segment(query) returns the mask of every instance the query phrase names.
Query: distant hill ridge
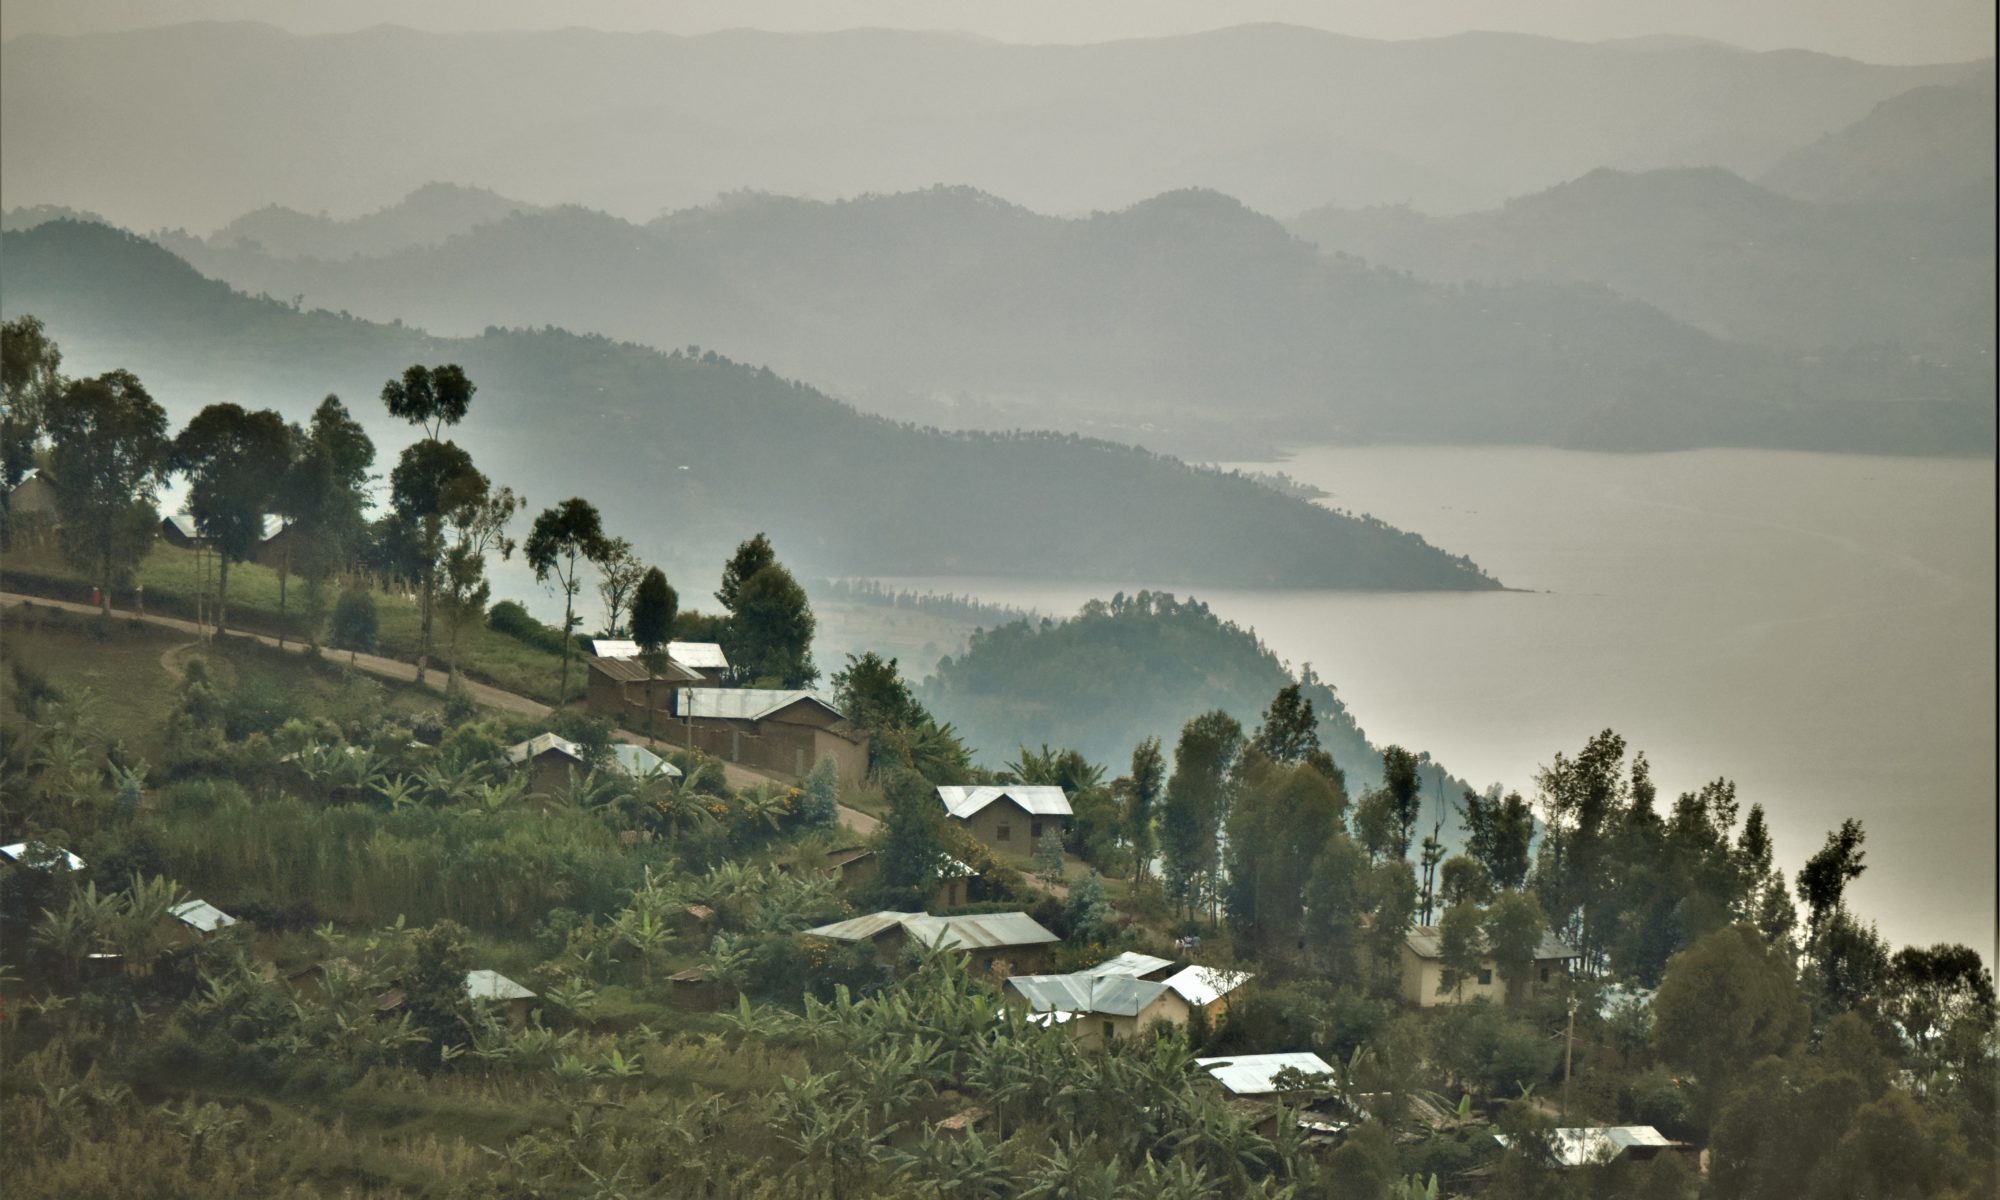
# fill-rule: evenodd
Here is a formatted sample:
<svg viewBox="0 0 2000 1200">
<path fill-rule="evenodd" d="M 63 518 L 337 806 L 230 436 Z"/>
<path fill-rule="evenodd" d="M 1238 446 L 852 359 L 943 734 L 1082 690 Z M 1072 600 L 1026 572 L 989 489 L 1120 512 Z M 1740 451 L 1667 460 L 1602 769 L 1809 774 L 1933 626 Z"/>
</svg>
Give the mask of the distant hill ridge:
<svg viewBox="0 0 2000 1200">
<path fill-rule="evenodd" d="M 382 468 L 411 436 L 373 402 L 384 381 L 411 363 L 459 362 L 479 386 L 472 417 L 451 433 L 494 479 L 522 491 L 538 509 L 571 494 L 589 497 L 646 559 L 711 569 L 747 533 L 766 529 L 800 571 L 842 576 L 954 574 L 1366 589 L 1492 589 L 1499 585 L 1472 565 L 1378 521 L 1338 514 L 1255 483 L 1122 446 L 1060 434 L 954 435 L 866 416 L 808 387 L 710 353 L 672 355 L 562 330 L 489 330 L 479 338 L 451 339 L 239 294 L 146 240 L 99 225 L 60 221 L 5 236 L 0 309 L 43 317 L 74 375 L 125 366 L 137 372 L 177 422 L 214 400 L 276 407 L 296 420 L 329 391 L 344 396 L 384 448 Z"/>
<path fill-rule="evenodd" d="M 231 221 L 208 237 L 217 246 L 251 246 L 276 257 L 334 259 L 385 254 L 432 245 L 515 213 L 537 211 L 535 206 L 505 198 L 485 188 L 433 182 L 419 187 L 394 205 L 344 221 L 272 204 Z"/>
<path fill-rule="evenodd" d="M 1876 103 L 1915 87 L 1958 83 L 1978 65 L 1882 66 L 1808 52 L 1757 53 L 1703 44 L 1662 51 L 1498 33 L 1384 42 L 1276 24 L 1088 45 L 1017 45 L 946 34 L 864 30 L 822 34 L 723 33 L 694 37 L 567 30 L 536 33 L 434 34 L 389 27 L 306 37 L 250 25 L 200 24 L 97 36 L 12 38 L 0 50 L 0 204 L 75 203 L 139 228 L 208 228 L 276 198 L 307 210 L 358 211 L 433 178 L 473 181 L 531 204 L 573 202 L 639 219 L 745 187 L 816 196 L 898 191 L 959 179 L 1050 213 L 1120 207 L 1167 190 L 1199 185 L 1237 196 L 1261 211 L 1292 213 L 1332 200 L 1351 207 L 1404 202 L 1428 211 L 1472 211 L 1605 165 L 1627 169 L 1715 164 L 1755 177 L 1793 149 L 1863 118 Z"/>
<path fill-rule="evenodd" d="M 1236 445 L 1317 439 L 1535 443 L 1632 450 L 1712 445 L 1976 453 L 1992 447 L 1990 331 L 1979 330 L 1980 280 L 1990 277 L 1990 250 L 1948 245 L 1952 225 L 1912 224 L 1885 237 L 1856 215 L 1830 216 L 1711 169 L 1643 177 L 1603 172 L 1491 213 L 1450 219 L 1371 213 L 1300 231 L 1364 257 L 1330 257 L 1274 219 L 1216 191 L 1187 188 L 1087 218 L 1050 217 L 966 186 L 825 202 L 743 192 L 639 226 L 576 206 L 512 214 L 428 248 L 335 263 L 284 259 L 192 239 L 162 239 L 203 270 L 240 287 L 376 319 L 401 317 L 445 333 L 548 323 L 670 348 L 696 343 L 823 382 L 872 410 L 929 423 L 991 428 L 1056 425 L 1222 460 Z"/>
</svg>

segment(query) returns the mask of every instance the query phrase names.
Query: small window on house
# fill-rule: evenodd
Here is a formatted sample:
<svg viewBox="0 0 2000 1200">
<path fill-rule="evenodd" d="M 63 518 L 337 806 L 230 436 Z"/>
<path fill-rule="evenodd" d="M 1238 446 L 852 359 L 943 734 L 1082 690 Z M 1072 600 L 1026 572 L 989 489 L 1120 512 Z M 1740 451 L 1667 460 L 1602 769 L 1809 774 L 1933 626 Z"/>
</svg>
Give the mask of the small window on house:
<svg viewBox="0 0 2000 1200">
<path fill-rule="evenodd" d="M 996 828 L 996 840 L 1003 842 L 1011 841 L 1011 826 L 1007 824 L 999 824 Z"/>
<path fill-rule="evenodd" d="M 1493 973 L 1491 969 L 1485 968 L 1480 968 L 1477 974 L 1477 981 L 1479 986 L 1491 986 L 1493 979 Z"/>
<path fill-rule="evenodd" d="M 1039 843 L 1043 835 L 1043 823 L 1040 821 L 1034 821 L 1031 825 L 1031 839 Z"/>
<path fill-rule="evenodd" d="M 1542 966 L 1539 973 L 1541 982 L 1546 983 L 1550 981 L 1551 973 L 1549 966 Z"/>
<path fill-rule="evenodd" d="M 1113 1021 L 1107 1021 L 1102 1022 L 1102 1036 L 1107 1041 L 1115 1039 L 1115 1027 Z"/>
</svg>

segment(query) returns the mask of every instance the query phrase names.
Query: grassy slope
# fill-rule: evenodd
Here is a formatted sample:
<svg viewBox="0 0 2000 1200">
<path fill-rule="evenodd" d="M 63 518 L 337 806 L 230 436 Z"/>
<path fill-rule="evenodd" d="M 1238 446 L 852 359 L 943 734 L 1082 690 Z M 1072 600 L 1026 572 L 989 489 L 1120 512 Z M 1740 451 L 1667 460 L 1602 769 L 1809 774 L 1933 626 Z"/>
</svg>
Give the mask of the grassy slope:
<svg viewBox="0 0 2000 1200">
<path fill-rule="evenodd" d="M 546 702 L 552 702 L 558 681 L 559 657 L 480 625 L 466 627 L 461 636 L 460 665 L 469 677 Z M 194 618 L 199 583 L 195 553 L 159 542 L 139 570 L 136 581 L 144 587 L 148 613 Z M 8 590 L 78 602 L 89 601 L 89 585 L 44 547 L 16 546 L 0 567 L 0 583 Z M 280 628 L 278 572 L 251 562 L 231 567 L 228 615 L 229 628 L 276 635 Z M 397 594 L 375 593 L 379 629 L 376 653 L 414 662 L 420 639 L 418 609 L 413 601 Z M 289 637 L 302 637 L 306 629 L 306 593 L 295 577 L 289 584 L 284 625 Z M 584 693 L 583 670 L 571 663 L 569 699 L 579 699 Z M 440 664 L 449 629 L 442 621 L 436 622 L 434 663 Z M 113 603 L 122 609 L 130 605 L 130 596 L 116 595 Z"/>
</svg>

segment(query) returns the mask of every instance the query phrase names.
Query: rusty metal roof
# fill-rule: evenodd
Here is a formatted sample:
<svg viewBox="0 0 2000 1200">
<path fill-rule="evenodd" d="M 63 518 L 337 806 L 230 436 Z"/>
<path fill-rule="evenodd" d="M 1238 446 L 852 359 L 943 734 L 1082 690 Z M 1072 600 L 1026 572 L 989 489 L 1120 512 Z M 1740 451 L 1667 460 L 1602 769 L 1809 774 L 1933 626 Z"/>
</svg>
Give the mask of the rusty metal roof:
<svg viewBox="0 0 2000 1200">
<path fill-rule="evenodd" d="M 1407 932 L 1405 940 L 1407 946 L 1420 958 L 1433 959 L 1442 957 L 1441 936 L 1437 926 L 1418 926 Z M 1538 947 L 1535 956 L 1536 961 L 1550 961 L 1580 958 L 1579 952 L 1551 936 L 1545 936 Z"/>
</svg>

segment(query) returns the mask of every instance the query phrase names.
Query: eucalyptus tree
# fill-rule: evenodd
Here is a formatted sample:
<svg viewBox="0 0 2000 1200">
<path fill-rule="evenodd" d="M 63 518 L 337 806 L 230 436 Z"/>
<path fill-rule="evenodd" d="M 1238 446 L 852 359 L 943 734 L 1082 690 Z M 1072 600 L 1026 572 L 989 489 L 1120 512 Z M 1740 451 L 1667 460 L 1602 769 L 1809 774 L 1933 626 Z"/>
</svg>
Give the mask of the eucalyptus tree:
<svg viewBox="0 0 2000 1200">
<path fill-rule="evenodd" d="M 116 370 L 90 379 L 71 381 L 56 394 L 45 412 L 53 473 L 63 483 L 57 493 L 56 507 L 62 550 L 71 563 L 99 582 L 101 611 L 108 613 L 110 587 L 141 561 L 155 538 L 157 515 L 152 504 L 172 465 L 172 449 L 165 412 L 130 371 Z"/>
<path fill-rule="evenodd" d="M 305 429 L 295 434 L 297 453 L 281 487 L 276 510 L 299 534 L 285 540 L 280 561 L 280 638 L 282 644 L 288 576 L 295 566 L 306 583 L 308 607 L 308 641 L 316 641 L 327 579 L 351 559 L 364 534 L 370 472 L 377 453 L 371 439 L 336 396 L 330 394 L 319 404 Z"/>
<path fill-rule="evenodd" d="M 442 551 L 443 487 L 457 473 L 447 468 L 460 460 L 469 470 L 471 458 L 455 446 L 439 439 L 444 428 L 457 424 L 467 413 L 476 387 L 455 363 L 429 368 L 413 364 L 400 377 L 386 382 L 380 395 L 389 414 L 423 429 L 425 438 L 404 451 L 395 473 L 393 507 L 416 535 L 420 590 L 420 641 L 417 662 L 417 683 L 424 683 L 431 645 L 436 581 Z"/>
<path fill-rule="evenodd" d="M 1155 811 L 1162 793 L 1165 779 L 1165 767 L 1158 736 L 1145 738 L 1133 751 L 1130 775 L 1119 781 L 1125 804 L 1125 821 L 1134 856 L 1134 880 L 1142 884 L 1150 875 L 1157 842 L 1154 829 Z"/>
<path fill-rule="evenodd" d="M 272 410 L 247 411 L 232 402 L 207 406 L 191 420 L 173 443 L 172 467 L 190 481 L 188 506 L 200 535 L 216 555 L 219 566 L 215 628 L 218 635 L 225 631 L 230 564 L 252 559 L 263 541 L 265 516 L 277 506 L 296 451 L 293 430 Z"/>
<path fill-rule="evenodd" d="M 510 560 L 517 546 L 507 529 L 526 503 L 508 487 L 493 489 L 485 475 L 470 469 L 447 484 L 443 496 L 445 540 L 441 566 L 442 587 L 440 601 L 450 632 L 447 647 L 447 666 L 453 680 L 458 675 L 458 646 L 464 627 L 477 622 L 492 594 L 486 575 L 487 553 L 497 553 L 502 561 Z"/>
<path fill-rule="evenodd" d="M 586 563 L 601 563 L 613 546 L 603 531 L 600 514 L 594 506 L 580 498 L 572 498 L 542 512 L 535 521 L 524 548 L 527 560 L 539 582 L 547 583 L 552 579 L 564 598 L 563 645 L 556 706 L 564 705 L 567 695 L 567 676 L 576 624 L 575 601 L 581 587 L 581 572 Z"/>
</svg>

